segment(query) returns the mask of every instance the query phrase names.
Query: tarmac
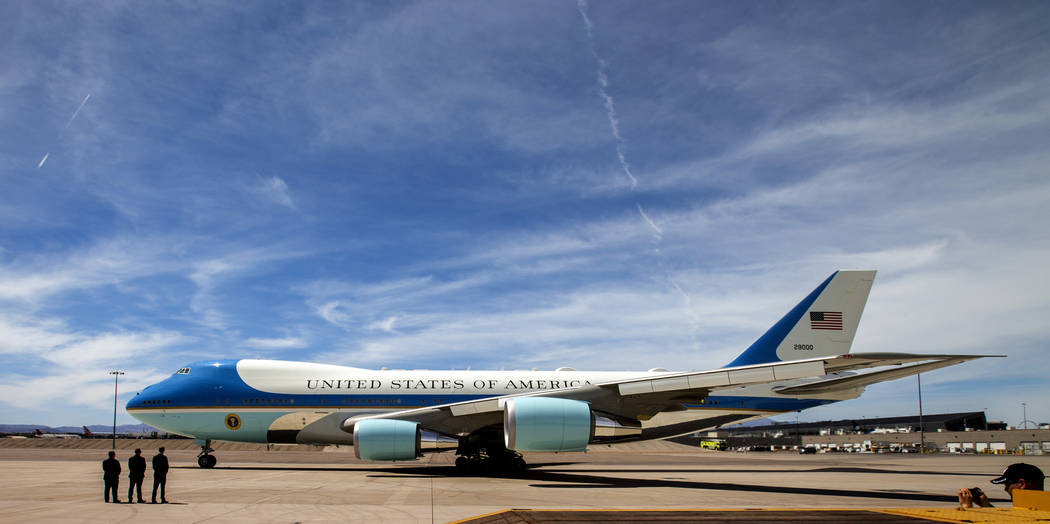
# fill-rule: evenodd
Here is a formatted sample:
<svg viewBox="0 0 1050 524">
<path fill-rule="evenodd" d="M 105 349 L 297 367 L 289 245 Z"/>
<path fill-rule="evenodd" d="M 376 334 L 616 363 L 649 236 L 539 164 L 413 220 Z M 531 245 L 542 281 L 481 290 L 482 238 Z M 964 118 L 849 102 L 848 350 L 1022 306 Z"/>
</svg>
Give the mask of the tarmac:
<svg viewBox="0 0 1050 524">
<path fill-rule="evenodd" d="M 987 482 L 1011 462 L 1026 461 L 1050 472 L 1050 456 L 986 456 L 964 455 L 746 453 L 708 451 L 665 441 L 592 448 L 588 453 L 526 454 L 530 470 L 518 477 L 461 476 L 454 470 L 452 453 L 431 454 L 418 461 L 391 464 L 358 461 L 348 447 L 314 447 L 217 444 L 218 465 L 209 471 L 196 467 L 196 451 L 190 441 L 117 440 L 118 457 L 125 466 L 132 448 L 141 447 L 147 459 L 163 444 L 172 464 L 167 483 L 169 504 L 105 504 L 102 499 L 101 461 L 111 445 L 109 440 L 62 441 L 1 439 L 0 448 L 0 521 L 73 522 L 96 520 L 115 522 L 440 522 L 461 521 L 494 522 L 611 521 L 796 522 L 800 521 L 913 522 L 899 512 L 897 519 L 865 517 L 847 511 L 907 509 L 920 516 L 920 510 L 955 510 L 957 489 L 979 485 L 999 507 L 1011 507 L 1003 490 Z M 147 472 L 144 495 L 149 500 L 153 477 Z M 123 501 L 128 485 L 125 470 L 119 486 Z M 594 512 L 612 508 L 618 515 Z M 718 513 L 719 509 L 748 510 Z"/>
</svg>

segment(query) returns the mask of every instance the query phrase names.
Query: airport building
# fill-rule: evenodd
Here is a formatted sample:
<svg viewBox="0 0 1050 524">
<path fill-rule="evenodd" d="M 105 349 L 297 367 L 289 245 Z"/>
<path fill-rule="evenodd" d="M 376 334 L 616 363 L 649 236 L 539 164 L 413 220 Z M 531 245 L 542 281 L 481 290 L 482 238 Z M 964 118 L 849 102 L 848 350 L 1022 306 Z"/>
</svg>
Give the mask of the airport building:
<svg viewBox="0 0 1050 524">
<path fill-rule="evenodd" d="M 715 439 L 725 442 L 728 449 L 772 450 L 781 449 L 806 449 L 822 452 L 836 451 L 855 452 L 918 452 L 925 441 L 926 451 L 957 453 L 985 453 L 1050 455 L 1050 426 L 1041 423 L 1038 428 L 1024 429 L 1007 428 L 1006 424 L 987 421 L 984 412 L 971 412 L 924 415 L 921 420 L 918 416 L 878 418 L 729 427 L 684 438 L 682 442 L 696 445 L 700 442 Z"/>
</svg>

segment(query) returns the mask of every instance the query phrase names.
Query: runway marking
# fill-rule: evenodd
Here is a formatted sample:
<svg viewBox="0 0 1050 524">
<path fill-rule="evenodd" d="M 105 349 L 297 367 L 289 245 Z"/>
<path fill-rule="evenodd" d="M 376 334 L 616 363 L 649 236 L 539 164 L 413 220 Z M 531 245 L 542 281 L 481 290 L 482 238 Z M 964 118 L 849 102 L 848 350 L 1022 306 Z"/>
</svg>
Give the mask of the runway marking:
<svg viewBox="0 0 1050 524">
<path fill-rule="evenodd" d="M 945 508 L 930 509 L 910 508 L 902 509 L 871 509 L 875 511 L 890 514 L 916 517 L 943 522 L 958 523 L 986 523 L 1029 522 L 1050 521 L 1050 511 L 1041 511 L 1018 508 Z"/>
<path fill-rule="evenodd" d="M 912 522 L 927 522 L 931 520 L 947 522 L 1013 522 L 1017 520 L 957 520 L 946 520 L 918 513 L 922 511 L 941 511 L 937 510 L 882 510 L 862 508 L 759 508 L 737 509 L 697 508 L 650 509 L 535 509 L 512 508 L 454 521 L 449 524 L 482 523 L 531 522 L 535 523 L 572 521 L 577 522 L 636 522 L 698 519 L 713 522 L 750 522 L 760 520 L 764 522 L 796 522 L 803 520 L 810 522 L 842 522 L 846 519 L 856 524 L 872 523 L 897 524 Z"/>
</svg>

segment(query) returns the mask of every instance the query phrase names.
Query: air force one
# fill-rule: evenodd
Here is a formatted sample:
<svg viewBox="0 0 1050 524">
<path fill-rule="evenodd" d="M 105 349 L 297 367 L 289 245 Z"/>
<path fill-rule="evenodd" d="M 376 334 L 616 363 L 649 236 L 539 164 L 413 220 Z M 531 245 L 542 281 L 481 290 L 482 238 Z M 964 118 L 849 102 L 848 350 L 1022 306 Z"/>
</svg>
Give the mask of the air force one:
<svg viewBox="0 0 1050 524">
<path fill-rule="evenodd" d="M 202 361 L 187 365 L 162 382 L 147 387 L 128 402 L 127 411 L 140 421 L 172 433 L 193 437 L 202 448 L 197 464 L 208 469 L 218 462 L 210 446 L 212 441 L 352 445 L 358 459 L 396 462 L 417 459 L 423 452 L 455 449 L 457 467 L 512 470 L 526 467 L 520 452 L 554 452 L 583 451 L 589 445 L 665 438 L 855 398 L 869 385 L 957 364 L 983 356 L 891 353 L 849 353 L 876 271 L 838 271 L 830 276 L 726 367 L 704 371 L 588 372 L 563 367 L 552 371 L 476 371 L 374 370 L 325 364 L 251 359 Z"/>
</svg>

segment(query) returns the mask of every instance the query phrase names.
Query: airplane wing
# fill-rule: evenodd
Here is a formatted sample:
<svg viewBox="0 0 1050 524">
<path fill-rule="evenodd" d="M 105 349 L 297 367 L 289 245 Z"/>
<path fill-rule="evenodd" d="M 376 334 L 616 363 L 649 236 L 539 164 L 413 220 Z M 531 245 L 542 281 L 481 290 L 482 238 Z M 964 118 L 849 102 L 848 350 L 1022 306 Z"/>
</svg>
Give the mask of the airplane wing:
<svg viewBox="0 0 1050 524">
<path fill-rule="evenodd" d="M 344 419 L 338 424 L 343 432 L 352 432 L 356 423 L 370 419 L 393 419 L 418 423 L 423 428 L 449 436 L 464 436 L 484 427 L 503 423 L 505 403 L 511 399 L 525 397 L 554 398 L 587 402 L 594 413 L 627 425 L 634 425 L 660 412 L 682 410 L 682 403 L 698 403 L 714 391 L 800 379 L 819 379 L 814 382 L 772 388 L 775 394 L 790 396 L 850 389 L 907 376 L 993 355 L 930 355 L 895 353 L 860 353 L 800 360 L 751 365 L 697 372 L 670 373 L 653 377 L 595 384 L 583 387 L 525 393 Z M 886 366 L 895 366 L 886 370 L 820 379 L 828 375 Z M 338 421 L 329 419 L 327 426 L 335 426 Z"/>
<path fill-rule="evenodd" d="M 884 381 L 896 379 L 955 365 L 980 357 L 968 356 L 938 355 L 936 359 L 916 364 L 912 363 L 904 366 L 905 362 L 896 362 L 897 367 L 884 370 L 842 377 L 826 379 L 799 385 L 774 387 L 773 391 L 778 394 L 789 395 L 799 395 L 820 394 L 862 387 Z M 866 355 L 868 361 L 879 356 L 875 354 Z M 998 355 L 989 355 L 989 357 L 1002 357 Z"/>
</svg>

